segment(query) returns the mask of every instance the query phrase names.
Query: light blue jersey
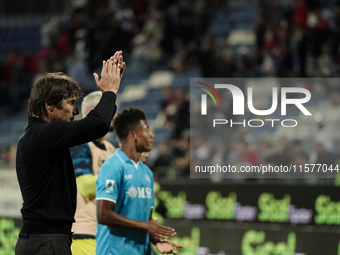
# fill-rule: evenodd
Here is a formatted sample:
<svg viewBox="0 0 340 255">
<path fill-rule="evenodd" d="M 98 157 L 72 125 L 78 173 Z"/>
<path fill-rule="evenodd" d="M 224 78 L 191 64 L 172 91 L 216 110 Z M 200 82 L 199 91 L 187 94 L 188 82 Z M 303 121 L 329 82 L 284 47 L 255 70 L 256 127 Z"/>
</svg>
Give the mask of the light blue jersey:
<svg viewBox="0 0 340 255">
<path fill-rule="evenodd" d="M 122 150 L 118 149 L 116 153 L 107 159 L 101 167 L 96 184 L 96 200 L 107 200 L 115 203 L 114 211 L 119 214 L 131 219 L 142 221 L 149 221 L 150 211 L 154 206 L 153 173 L 145 164 L 139 161 L 137 164 L 128 158 Z M 143 230 L 128 230 L 111 227 L 97 223 L 96 248 L 96 254 L 101 255 L 118 255 L 127 254 L 132 255 L 151 254 L 151 248 L 149 242 L 149 236 Z"/>
</svg>

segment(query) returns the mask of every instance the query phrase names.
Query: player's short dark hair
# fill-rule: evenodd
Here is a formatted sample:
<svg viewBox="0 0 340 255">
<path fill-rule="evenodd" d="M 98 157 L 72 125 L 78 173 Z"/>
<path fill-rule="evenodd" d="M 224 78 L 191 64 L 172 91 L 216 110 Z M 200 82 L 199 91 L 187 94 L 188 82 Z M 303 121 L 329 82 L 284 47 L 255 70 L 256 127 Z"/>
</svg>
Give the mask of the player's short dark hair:
<svg viewBox="0 0 340 255">
<path fill-rule="evenodd" d="M 76 96 L 77 100 L 81 95 L 81 89 L 79 85 L 70 77 L 60 72 L 56 73 L 45 73 L 42 77 L 38 79 L 32 87 L 29 100 L 28 109 L 28 116 L 33 117 L 37 116 L 41 118 L 48 115 L 45 107 L 45 103 L 52 105 L 60 109 L 61 107 L 62 100 L 69 97 Z"/>
<path fill-rule="evenodd" d="M 114 120 L 114 128 L 120 140 L 121 139 L 125 139 L 128 135 L 128 134 L 131 130 L 135 130 L 138 125 L 140 125 L 140 120 L 146 120 L 146 116 L 144 111 L 142 109 L 135 107 L 124 108 L 119 114 L 118 113 Z"/>
</svg>

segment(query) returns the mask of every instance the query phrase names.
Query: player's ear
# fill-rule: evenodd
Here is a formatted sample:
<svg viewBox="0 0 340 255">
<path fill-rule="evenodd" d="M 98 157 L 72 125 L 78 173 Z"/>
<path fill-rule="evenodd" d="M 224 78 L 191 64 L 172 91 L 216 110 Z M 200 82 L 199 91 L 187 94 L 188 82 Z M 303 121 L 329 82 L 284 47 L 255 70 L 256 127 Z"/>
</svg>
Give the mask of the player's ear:
<svg viewBox="0 0 340 255">
<path fill-rule="evenodd" d="M 137 138 L 136 137 L 136 134 L 134 130 L 130 130 L 128 134 L 128 136 L 132 138 L 133 139 Z"/>
<path fill-rule="evenodd" d="M 55 108 L 51 105 L 49 105 L 49 104 L 45 102 L 45 107 L 48 112 L 53 112 L 53 108 Z"/>
</svg>

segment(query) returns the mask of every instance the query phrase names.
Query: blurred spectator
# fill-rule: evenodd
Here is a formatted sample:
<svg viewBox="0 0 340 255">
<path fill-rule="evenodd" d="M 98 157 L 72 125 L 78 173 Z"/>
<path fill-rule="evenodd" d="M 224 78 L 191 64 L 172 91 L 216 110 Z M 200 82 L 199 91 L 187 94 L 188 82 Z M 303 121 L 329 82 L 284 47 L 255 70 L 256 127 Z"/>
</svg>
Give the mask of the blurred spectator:
<svg viewBox="0 0 340 255">
<path fill-rule="evenodd" d="M 70 53 L 71 49 L 71 39 L 72 41 L 70 34 L 66 31 L 64 31 L 61 35 L 58 40 L 58 54 L 60 54 L 60 56 L 65 56 Z"/>
<path fill-rule="evenodd" d="M 189 113 L 190 107 L 190 103 L 188 95 L 186 93 L 185 89 L 179 89 L 177 92 L 177 99 L 176 97 L 177 103 L 177 109 L 176 114 L 174 119 L 174 123 L 173 138 L 179 138 L 184 130 L 190 128 L 190 111 Z"/>
<path fill-rule="evenodd" d="M 25 73 L 30 77 L 28 78 L 30 78 L 36 74 L 38 70 L 38 62 L 37 58 L 34 53 L 31 49 L 27 49 L 25 55 L 24 59 L 23 60 L 23 65 Z"/>
<path fill-rule="evenodd" d="M 321 55 L 322 51 L 322 47 L 325 42 L 326 42 L 328 35 L 328 30 L 329 30 L 327 21 L 322 17 L 322 11 L 321 9 L 317 9 L 316 8 L 315 13 L 314 21 L 311 21 L 312 24 L 308 24 L 311 28 L 311 39 L 310 39 L 312 50 L 312 55 L 314 59 L 316 59 Z"/>
<path fill-rule="evenodd" d="M 226 147 L 221 147 L 217 149 L 213 156 L 211 160 L 212 165 L 226 166 L 227 164 L 227 155 L 228 155 Z M 227 177 L 222 173 L 217 172 L 213 174 L 212 174 L 210 178 L 212 182 L 221 182 L 222 180 L 222 178 Z"/>
<path fill-rule="evenodd" d="M 151 16 L 145 23 L 142 29 L 141 33 L 137 34 L 133 39 L 132 63 L 132 67 L 135 74 L 150 74 L 154 70 L 157 63 L 161 58 L 163 53 L 160 46 L 160 42 L 163 37 L 164 24 L 163 23 L 163 14 L 158 11 L 153 11 L 150 16 Z"/>
<path fill-rule="evenodd" d="M 339 6 L 335 6 L 332 11 L 333 12 L 333 16 L 329 21 L 329 27 L 330 31 L 329 32 L 330 50 L 330 54 L 332 58 L 334 64 L 337 65 L 339 64 L 339 55 L 340 35 L 340 10 Z"/>
<path fill-rule="evenodd" d="M 329 99 L 331 103 L 332 106 L 335 107 L 340 106 L 340 91 L 337 89 L 331 89 L 329 92 Z"/>
<path fill-rule="evenodd" d="M 163 126 L 168 128 L 173 129 L 174 125 L 175 117 L 177 110 L 176 98 L 172 89 L 173 88 L 167 87 L 163 89 L 163 96 L 161 100 L 161 114 L 165 117 L 165 121 L 163 125 Z"/>
<path fill-rule="evenodd" d="M 150 167 L 152 168 L 155 173 L 156 176 L 165 176 L 168 168 L 171 165 L 174 158 L 173 157 L 169 150 L 168 146 L 164 142 L 160 142 L 157 146 L 157 155 L 156 153 L 155 159 L 152 163 Z"/>
<path fill-rule="evenodd" d="M 13 84 L 13 83 L 17 83 L 20 77 L 22 71 L 23 59 L 19 54 L 17 50 L 13 49 L 7 55 L 4 60 L 3 69 L 4 67 L 4 72 L 5 76 L 4 77 L 5 81 L 5 85 L 7 89 L 10 89 Z"/>
<path fill-rule="evenodd" d="M 244 142 L 237 142 L 236 145 L 237 156 L 236 160 L 241 162 L 245 162 L 247 164 L 253 165 L 257 165 L 259 161 L 258 154 L 257 156 L 257 152 L 250 148 L 248 144 Z"/>
<path fill-rule="evenodd" d="M 136 18 L 134 13 L 130 5 L 131 4 L 126 1 L 121 1 L 123 0 L 119 1 L 118 0 L 119 6 L 114 15 L 117 20 L 118 21 L 123 32 L 123 41 L 127 48 L 126 47 L 127 52 L 131 52 L 132 48 L 130 43 L 137 32 L 138 31 Z"/>
<path fill-rule="evenodd" d="M 293 150 L 292 145 L 288 139 L 284 136 L 279 139 L 278 148 L 278 153 L 277 151 L 278 157 L 278 165 L 281 165 L 286 166 L 291 164 L 293 159 Z"/>
<path fill-rule="evenodd" d="M 276 150 L 273 144 L 269 143 L 267 143 L 265 148 L 266 150 L 265 156 L 264 158 L 264 162 L 269 164 L 275 166 L 279 165 L 280 160 L 279 159 L 279 155 L 278 155 Z"/>
<path fill-rule="evenodd" d="M 214 61 L 213 40 L 213 35 L 210 33 L 205 33 L 203 36 L 201 46 L 199 50 L 199 54 L 198 61 L 203 77 L 207 77 L 208 78 L 213 77 L 220 76 L 218 72 L 219 71 L 215 71 L 216 69 L 215 65 Z M 223 72 L 223 68 L 222 70 L 221 74 Z"/>
<path fill-rule="evenodd" d="M 102 26 L 103 31 L 96 31 L 95 27 L 91 33 L 95 33 L 95 37 L 91 39 L 93 40 L 92 45 L 89 42 L 89 48 L 93 47 L 92 51 L 98 52 L 98 55 L 102 55 L 102 59 L 107 59 L 114 54 L 115 50 L 121 49 L 124 53 L 130 50 L 130 45 L 126 41 L 125 34 L 123 30 L 119 21 L 113 14 L 110 14 L 106 17 L 107 21 Z M 98 50 L 98 46 L 100 46 L 99 48 Z M 98 51 L 102 51 L 101 53 Z"/>
<path fill-rule="evenodd" d="M 173 161 L 173 168 L 175 169 L 176 177 L 183 178 L 188 178 L 190 175 L 190 140 L 189 136 L 185 135 L 183 135 L 180 139 L 176 141 L 175 139 L 173 142 L 174 144 L 173 151 L 175 158 Z"/>
<path fill-rule="evenodd" d="M 303 148 L 302 143 L 302 142 L 298 140 L 294 140 L 296 141 L 293 141 L 293 150 L 292 154 L 294 155 L 298 155 L 307 160 L 308 159 L 308 155 Z"/>
<path fill-rule="evenodd" d="M 336 159 L 333 153 L 327 151 L 321 143 L 315 143 L 314 145 L 315 151 L 316 149 L 317 155 L 316 164 L 327 165 L 327 167 L 331 167 L 334 168 L 335 160 Z"/>
<path fill-rule="evenodd" d="M 181 43 L 185 44 L 189 42 L 190 41 L 194 40 L 194 28 L 193 9 L 188 0 L 180 0 L 178 4 L 178 8 L 177 13 L 179 22 L 176 30 L 181 42 Z"/>
<path fill-rule="evenodd" d="M 331 152 L 335 151 L 334 150 L 334 145 L 332 137 L 329 131 L 321 121 L 318 126 L 318 130 L 315 136 L 315 142 L 318 143 L 322 144 L 323 148 L 328 151 Z"/>
<path fill-rule="evenodd" d="M 305 27 L 306 25 L 308 14 L 308 7 L 305 0 L 293 0 L 292 3 L 292 12 L 293 10 L 292 17 L 292 21 L 295 25 L 299 25 L 300 26 Z"/>
<path fill-rule="evenodd" d="M 87 66 L 86 62 L 85 62 L 78 58 L 74 55 L 70 55 L 66 60 L 66 73 L 77 82 L 78 82 L 81 87 L 84 94 L 87 94 L 93 91 L 94 85 L 93 77 L 90 73 Z"/>
</svg>

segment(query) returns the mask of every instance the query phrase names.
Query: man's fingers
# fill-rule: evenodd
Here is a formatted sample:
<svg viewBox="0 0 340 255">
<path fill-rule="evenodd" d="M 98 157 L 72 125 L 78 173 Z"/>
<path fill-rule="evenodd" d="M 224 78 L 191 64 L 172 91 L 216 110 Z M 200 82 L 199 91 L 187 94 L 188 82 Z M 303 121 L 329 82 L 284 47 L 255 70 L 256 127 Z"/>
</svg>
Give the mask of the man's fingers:
<svg viewBox="0 0 340 255">
<path fill-rule="evenodd" d="M 115 75 L 118 75 L 119 78 L 119 76 L 120 64 L 117 63 L 115 67 Z"/>
<path fill-rule="evenodd" d="M 122 51 L 116 51 L 115 54 L 109 59 L 115 59 L 119 60 L 119 58 L 122 53 Z"/>
<path fill-rule="evenodd" d="M 168 229 L 161 229 L 157 232 L 159 232 L 159 234 L 167 236 L 175 236 L 177 234 L 174 230 Z"/>
<path fill-rule="evenodd" d="M 118 59 L 119 53 L 119 51 L 116 51 L 113 57 L 113 58 Z"/>
<path fill-rule="evenodd" d="M 176 243 L 172 244 L 177 248 L 183 248 L 183 246 L 178 244 L 174 244 Z"/>
<path fill-rule="evenodd" d="M 164 226 L 160 226 L 160 227 L 163 231 L 174 232 L 175 232 L 175 229 L 166 227 Z"/>
<path fill-rule="evenodd" d="M 118 65 L 116 61 L 114 61 L 112 68 L 113 68 L 112 71 L 112 75 L 115 76 L 117 71 L 117 65 Z"/>
<path fill-rule="evenodd" d="M 112 59 L 109 69 L 110 75 L 113 75 L 115 71 L 115 65 L 116 61 L 113 59 Z"/>
<path fill-rule="evenodd" d="M 105 71 L 105 69 L 106 61 L 103 60 L 102 70 L 101 72 L 101 76 L 102 78 Z"/>
<path fill-rule="evenodd" d="M 96 83 L 98 84 L 99 82 L 99 77 L 97 73 L 93 73 L 94 78 Z"/>
<path fill-rule="evenodd" d="M 122 51 L 116 51 L 114 55 L 109 59 L 112 61 L 116 61 L 113 63 L 119 65 L 117 66 L 119 71 L 120 71 L 120 78 L 122 78 L 123 72 L 124 74 L 126 64 L 123 61 Z M 114 72 L 116 72 L 116 69 L 113 69 Z"/>
<path fill-rule="evenodd" d="M 176 230 L 173 228 L 171 228 L 163 226 L 160 225 L 159 227 L 164 230 L 166 230 L 174 232 Z"/>
<path fill-rule="evenodd" d="M 94 78 L 98 88 L 103 92 L 105 91 L 99 86 L 100 81 L 99 77 L 97 73 L 93 73 Z"/>
<path fill-rule="evenodd" d="M 113 61 L 110 59 L 106 62 L 106 65 L 105 70 L 106 74 L 109 74 L 110 70 L 110 66 L 111 66 Z"/>
<path fill-rule="evenodd" d="M 120 76 L 122 77 L 125 70 L 125 67 L 126 65 L 124 61 L 121 65 L 120 72 Z"/>
<path fill-rule="evenodd" d="M 177 255 L 179 253 L 177 252 L 173 249 L 172 248 L 171 253 Z"/>
</svg>

